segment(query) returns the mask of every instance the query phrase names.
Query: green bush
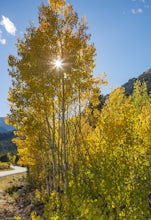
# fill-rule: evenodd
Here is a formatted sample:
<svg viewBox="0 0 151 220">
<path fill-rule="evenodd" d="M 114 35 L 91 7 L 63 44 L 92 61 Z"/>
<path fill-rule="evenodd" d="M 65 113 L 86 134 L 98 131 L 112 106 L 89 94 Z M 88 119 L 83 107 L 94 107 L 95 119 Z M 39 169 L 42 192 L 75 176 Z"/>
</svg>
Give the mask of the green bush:
<svg viewBox="0 0 151 220">
<path fill-rule="evenodd" d="M 5 170 L 10 169 L 10 163 L 8 162 L 0 162 L 0 170 Z"/>
</svg>

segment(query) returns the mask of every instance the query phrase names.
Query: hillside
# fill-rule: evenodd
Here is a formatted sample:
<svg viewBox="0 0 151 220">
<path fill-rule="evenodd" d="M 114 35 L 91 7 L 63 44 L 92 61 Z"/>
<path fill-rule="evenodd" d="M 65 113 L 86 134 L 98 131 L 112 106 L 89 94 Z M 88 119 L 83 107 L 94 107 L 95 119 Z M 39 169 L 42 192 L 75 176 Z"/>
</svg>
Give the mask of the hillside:
<svg viewBox="0 0 151 220">
<path fill-rule="evenodd" d="M 0 117 L 0 132 L 7 132 L 15 130 L 14 129 L 13 127 L 6 124 L 4 120 L 4 117 Z"/>
<path fill-rule="evenodd" d="M 127 81 L 129 82 L 127 82 L 120 87 L 124 87 L 125 89 L 125 93 L 127 96 L 132 95 L 134 87 L 134 85 L 137 79 L 138 80 L 141 82 L 145 82 L 147 86 L 148 93 L 151 93 L 151 67 L 150 69 L 144 72 L 136 78 L 132 78 Z M 99 97 L 100 103 L 97 107 L 98 109 L 102 109 L 103 106 L 106 100 L 109 96 L 111 94 L 106 94 L 108 95 L 100 95 Z"/>
<path fill-rule="evenodd" d="M 9 153 L 7 152 L 12 153 L 16 153 L 16 145 L 12 143 L 12 139 L 14 136 L 13 132 L 14 128 L 13 127 L 6 124 L 3 117 L 0 117 L 0 155 L 3 155 Z"/>
<path fill-rule="evenodd" d="M 138 80 L 142 82 L 145 82 L 147 86 L 148 93 L 151 92 L 151 69 L 148 70 L 144 72 L 144 73 L 140 75 L 136 78 L 133 78 L 129 80 L 129 81 L 122 85 L 123 88 L 124 86 L 125 90 L 125 94 L 127 95 L 131 95 L 133 92 L 134 82 L 135 84 L 136 80 Z"/>
<path fill-rule="evenodd" d="M 12 131 L 8 131 L 10 132 L 0 132 L 0 155 L 3 155 L 9 153 L 7 152 L 15 154 L 17 150 L 16 147 L 16 145 L 12 143 L 12 138 L 14 138 L 14 135 Z"/>
</svg>

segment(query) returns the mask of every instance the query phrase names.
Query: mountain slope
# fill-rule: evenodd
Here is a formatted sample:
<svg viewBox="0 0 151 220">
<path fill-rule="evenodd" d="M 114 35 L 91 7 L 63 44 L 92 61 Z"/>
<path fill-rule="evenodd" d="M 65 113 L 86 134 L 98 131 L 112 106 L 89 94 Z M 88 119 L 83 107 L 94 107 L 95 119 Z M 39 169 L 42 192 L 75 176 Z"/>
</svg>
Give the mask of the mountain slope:
<svg viewBox="0 0 151 220">
<path fill-rule="evenodd" d="M 14 136 L 13 132 L 14 128 L 13 127 L 6 124 L 3 117 L 0 117 L 0 156 L 3 155 L 7 154 L 8 153 L 14 153 L 12 154 L 16 153 L 17 149 L 16 150 L 16 145 L 12 143 L 12 138 L 14 138 Z"/>
<path fill-rule="evenodd" d="M 15 130 L 14 129 L 13 127 L 6 124 L 4 120 L 4 117 L 0 117 L 0 132 L 7 132 Z"/>
<path fill-rule="evenodd" d="M 0 133 L 0 156 L 3 155 L 8 154 L 6 153 L 11 153 L 15 154 L 17 151 L 16 146 L 13 142 L 12 144 L 12 139 L 15 137 L 12 131 L 10 131 L 8 132 Z"/>
<path fill-rule="evenodd" d="M 133 78 L 128 81 L 128 82 L 121 86 L 125 88 L 125 94 L 128 95 L 132 95 L 133 91 L 134 83 L 137 81 L 135 80 L 139 80 L 141 82 L 145 82 L 147 86 L 148 93 L 151 92 L 151 69 L 148 70 L 144 72 L 144 73 L 140 75 L 136 78 Z"/>
</svg>

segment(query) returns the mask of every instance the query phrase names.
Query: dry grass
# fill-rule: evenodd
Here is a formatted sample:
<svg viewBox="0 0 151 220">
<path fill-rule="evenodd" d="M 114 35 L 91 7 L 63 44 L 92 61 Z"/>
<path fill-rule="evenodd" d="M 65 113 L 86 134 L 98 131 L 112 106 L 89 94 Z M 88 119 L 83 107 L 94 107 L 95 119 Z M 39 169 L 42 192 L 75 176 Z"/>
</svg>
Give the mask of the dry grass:
<svg viewBox="0 0 151 220">
<path fill-rule="evenodd" d="M 19 186 L 23 185 L 24 181 L 25 183 L 26 173 L 20 173 L 18 174 L 14 174 L 4 177 L 0 177 L 0 190 L 5 191 L 9 188 L 13 187 L 14 186 Z"/>
</svg>

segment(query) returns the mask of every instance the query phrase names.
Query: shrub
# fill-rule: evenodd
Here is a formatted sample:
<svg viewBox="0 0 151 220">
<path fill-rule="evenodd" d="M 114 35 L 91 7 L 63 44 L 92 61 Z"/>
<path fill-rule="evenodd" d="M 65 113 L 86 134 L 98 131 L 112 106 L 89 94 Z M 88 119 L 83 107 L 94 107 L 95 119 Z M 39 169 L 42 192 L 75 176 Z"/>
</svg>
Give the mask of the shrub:
<svg viewBox="0 0 151 220">
<path fill-rule="evenodd" d="M 10 169 L 10 163 L 8 162 L 0 162 L 0 170 L 5 170 Z"/>
</svg>

